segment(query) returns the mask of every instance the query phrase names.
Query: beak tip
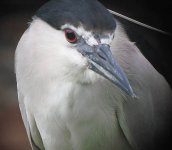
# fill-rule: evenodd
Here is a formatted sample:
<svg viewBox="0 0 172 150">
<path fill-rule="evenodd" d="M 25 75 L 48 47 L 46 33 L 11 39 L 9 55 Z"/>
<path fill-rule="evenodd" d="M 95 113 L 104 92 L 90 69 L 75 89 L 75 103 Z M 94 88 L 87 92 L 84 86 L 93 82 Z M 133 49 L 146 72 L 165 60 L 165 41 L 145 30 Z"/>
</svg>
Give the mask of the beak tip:
<svg viewBox="0 0 172 150">
<path fill-rule="evenodd" d="M 132 93 L 131 96 L 133 98 L 137 98 L 137 97 L 135 93 Z"/>
<path fill-rule="evenodd" d="M 132 89 L 130 89 L 130 90 L 127 94 L 133 98 L 133 99 L 138 98 L 136 94 L 134 93 Z"/>
<path fill-rule="evenodd" d="M 129 81 L 127 85 L 128 87 L 126 93 L 133 98 L 137 98 L 136 94 L 134 93 L 133 89 L 130 84 Z"/>
</svg>

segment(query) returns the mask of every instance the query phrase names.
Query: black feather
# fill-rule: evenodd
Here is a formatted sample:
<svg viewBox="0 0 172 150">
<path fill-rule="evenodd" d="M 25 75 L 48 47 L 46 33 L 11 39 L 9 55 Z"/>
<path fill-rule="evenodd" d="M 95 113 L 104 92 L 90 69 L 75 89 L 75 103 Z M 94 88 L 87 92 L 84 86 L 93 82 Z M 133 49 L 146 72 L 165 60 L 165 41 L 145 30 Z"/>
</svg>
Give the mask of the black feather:
<svg viewBox="0 0 172 150">
<path fill-rule="evenodd" d="M 116 24 L 114 19 L 112 15 L 108 12 L 106 8 L 96 0 L 51 0 L 42 6 L 37 12 L 35 16 L 39 17 L 40 18 L 49 24 L 53 27 L 59 30 L 61 26 L 68 23 L 77 27 L 80 25 L 84 26 L 85 29 L 93 31 L 101 31 L 99 32 L 106 31 L 110 31 L 115 30 Z"/>
</svg>

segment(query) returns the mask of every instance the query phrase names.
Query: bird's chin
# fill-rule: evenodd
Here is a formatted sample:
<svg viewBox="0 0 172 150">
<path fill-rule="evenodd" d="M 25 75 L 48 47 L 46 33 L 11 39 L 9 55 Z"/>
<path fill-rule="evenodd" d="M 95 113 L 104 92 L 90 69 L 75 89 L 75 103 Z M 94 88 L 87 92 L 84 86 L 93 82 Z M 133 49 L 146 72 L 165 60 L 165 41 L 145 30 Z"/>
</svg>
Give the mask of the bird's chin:
<svg viewBox="0 0 172 150">
<path fill-rule="evenodd" d="M 88 68 L 82 71 L 82 72 L 78 77 L 78 82 L 81 84 L 88 85 L 89 84 L 93 84 L 101 80 L 105 80 L 103 77 L 93 71 Z"/>
</svg>

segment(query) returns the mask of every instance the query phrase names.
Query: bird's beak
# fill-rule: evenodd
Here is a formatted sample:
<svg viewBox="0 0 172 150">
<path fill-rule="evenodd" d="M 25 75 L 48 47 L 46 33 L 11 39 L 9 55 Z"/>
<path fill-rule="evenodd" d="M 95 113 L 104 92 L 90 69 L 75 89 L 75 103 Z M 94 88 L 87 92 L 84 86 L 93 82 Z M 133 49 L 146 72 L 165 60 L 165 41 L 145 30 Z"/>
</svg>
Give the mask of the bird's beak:
<svg viewBox="0 0 172 150">
<path fill-rule="evenodd" d="M 111 50 L 110 51 L 110 46 L 105 44 L 100 44 L 102 45 L 94 46 L 94 48 L 85 50 L 83 48 L 82 52 L 89 62 L 89 68 L 95 72 L 99 74 L 109 80 L 129 95 L 133 97 L 135 97 L 135 95 L 126 76 L 126 75 L 122 69 L 113 56 Z"/>
</svg>

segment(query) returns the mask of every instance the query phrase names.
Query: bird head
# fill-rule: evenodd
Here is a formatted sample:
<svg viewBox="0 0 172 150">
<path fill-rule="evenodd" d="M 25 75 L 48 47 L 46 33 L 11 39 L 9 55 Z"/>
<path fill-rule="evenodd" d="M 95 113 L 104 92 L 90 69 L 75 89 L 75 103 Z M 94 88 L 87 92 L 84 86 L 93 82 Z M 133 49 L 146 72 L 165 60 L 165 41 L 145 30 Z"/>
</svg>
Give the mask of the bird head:
<svg viewBox="0 0 172 150">
<path fill-rule="evenodd" d="M 81 84 L 92 84 L 99 80 L 108 80 L 114 84 L 125 92 L 132 97 L 133 91 L 124 72 L 114 57 L 111 50 L 111 43 L 115 36 L 116 22 L 112 15 L 108 12 L 106 8 L 97 1 L 95 0 L 52 0 L 47 3 L 38 10 L 31 25 L 29 30 L 30 40 L 31 41 L 29 45 L 32 45 L 32 60 L 35 59 L 33 64 L 37 72 L 43 72 L 43 77 L 51 78 L 57 78 L 61 80 L 68 80 L 72 82 L 77 82 Z"/>
</svg>

